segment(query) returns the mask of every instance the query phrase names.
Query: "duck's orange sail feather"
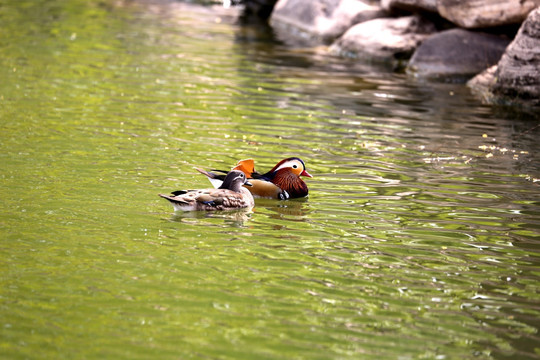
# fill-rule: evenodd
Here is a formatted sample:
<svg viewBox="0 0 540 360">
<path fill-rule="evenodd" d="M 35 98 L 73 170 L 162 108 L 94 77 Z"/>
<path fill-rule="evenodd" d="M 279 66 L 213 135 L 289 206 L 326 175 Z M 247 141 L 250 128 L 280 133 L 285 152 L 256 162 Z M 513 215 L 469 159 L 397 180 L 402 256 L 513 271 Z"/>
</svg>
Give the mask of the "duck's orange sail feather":
<svg viewBox="0 0 540 360">
<path fill-rule="evenodd" d="M 240 160 L 237 164 L 232 170 L 237 170 L 241 171 L 245 174 L 247 178 L 252 178 L 252 174 L 255 172 L 254 165 L 254 160 L 252 159 L 247 159 L 243 160 Z"/>
</svg>

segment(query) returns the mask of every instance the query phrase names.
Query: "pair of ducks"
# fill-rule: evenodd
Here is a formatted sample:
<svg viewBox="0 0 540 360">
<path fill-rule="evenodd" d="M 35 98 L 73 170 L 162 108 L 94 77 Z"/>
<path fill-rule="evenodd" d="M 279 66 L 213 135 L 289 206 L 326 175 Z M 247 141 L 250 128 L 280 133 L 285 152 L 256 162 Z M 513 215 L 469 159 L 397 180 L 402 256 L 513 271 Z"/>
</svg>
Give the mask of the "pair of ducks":
<svg viewBox="0 0 540 360">
<path fill-rule="evenodd" d="M 218 170 L 211 172 L 200 169 L 196 169 L 201 173 L 207 176 L 216 189 L 184 190 L 172 192 L 171 195 L 159 194 L 159 196 L 164 198 L 171 202 L 175 210 L 188 211 L 202 210 L 206 211 L 219 210 L 227 210 L 245 208 L 254 206 L 254 197 L 273 198 L 283 200 L 308 196 L 308 187 L 300 176 L 312 177 L 305 168 L 304 162 L 300 158 L 292 157 L 281 161 L 266 173 L 262 174 L 255 171 L 253 159 L 242 160 L 229 172 Z"/>
</svg>

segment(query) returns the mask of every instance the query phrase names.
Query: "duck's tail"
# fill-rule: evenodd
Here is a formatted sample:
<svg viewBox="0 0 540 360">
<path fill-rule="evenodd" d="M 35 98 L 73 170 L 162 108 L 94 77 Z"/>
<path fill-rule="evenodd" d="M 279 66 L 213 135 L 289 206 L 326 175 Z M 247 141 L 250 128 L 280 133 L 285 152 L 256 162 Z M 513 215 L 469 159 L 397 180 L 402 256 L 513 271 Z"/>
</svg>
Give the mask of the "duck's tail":
<svg viewBox="0 0 540 360">
<path fill-rule="evenodd" d="M 197 171 L 204 175 L 208 177 L 209 180 L 214 188 L 219 188 L 222 184 L 227 172 L 219 170 L 211 170 L 214 171 L 223 173 L 225 174 L 218 174 L 204 170 L 205 169 L 196 168 Z"/>
<path fill-rule="evenodd" d="M 161 194 L 157 194 L 161 197 L 166 199 L 172 203 L 174 204 L 183 205 L 187 205 L 188 203 L 172 195 Z"/>
<path fill-rule="evenodd" d="M 187 202 L 172 195 L 158 194 L 160 197 L 164 198 L 169 201 L 172 205 L 175 211 L 188 211 L 193 210 L 193 205 Z"/>
</svg>

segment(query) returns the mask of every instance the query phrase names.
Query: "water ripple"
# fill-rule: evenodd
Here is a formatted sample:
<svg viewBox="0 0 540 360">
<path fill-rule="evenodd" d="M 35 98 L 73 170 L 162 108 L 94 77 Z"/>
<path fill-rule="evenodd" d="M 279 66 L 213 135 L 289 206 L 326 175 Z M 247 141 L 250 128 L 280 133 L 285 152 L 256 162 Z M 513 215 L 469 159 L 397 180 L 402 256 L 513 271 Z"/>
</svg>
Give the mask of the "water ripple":
<svg viewBox="0 0 540 360">
<path fill-rule="evenodd" d="M 2 349 L 8 357 L 32 357 L 37 352 L 51 358 L 276 358 L 537 358 L 540 203 L 538 188 L 539 166 L 535 115 L 482 106 L 459 84 L 420 84 L 402 75 L 327 55 L 324 48 L 295 50 L 275 39 L 269 30 L 237 25 L 234 11 L 163 0 L 140 0 L 109 5 L 74 2 L 93 15 L 92 27 L 78 15 L 57 16 L 64 6 L 41 9 L 58 21 L 44 21 L 30 2 L 25 5 L 32 16 L 22 16 L 17 7 L 7 4 L 0 14 L 13 41 L 0 45 L 0 61 L 7 70 L 0 88 L 0 115 L 4 122 L 0 145 L 3 243 L 0 248 L 5 270 L 2 291 Z M 309 198 L 283 201 L 258 199 L 253 210 L 210 214 L 176 213 L 156 194 L 179 189 L 209 187 L 209 183 L 193 167 L 228 169 L 241 158 L 255 157 L 258 171 L 266 171 L 287 156 L 301 156 L 313 178 L 308 180 Z M 48 37 L 45 49 L 37 44 L 36 33 Z"/>
</svg>

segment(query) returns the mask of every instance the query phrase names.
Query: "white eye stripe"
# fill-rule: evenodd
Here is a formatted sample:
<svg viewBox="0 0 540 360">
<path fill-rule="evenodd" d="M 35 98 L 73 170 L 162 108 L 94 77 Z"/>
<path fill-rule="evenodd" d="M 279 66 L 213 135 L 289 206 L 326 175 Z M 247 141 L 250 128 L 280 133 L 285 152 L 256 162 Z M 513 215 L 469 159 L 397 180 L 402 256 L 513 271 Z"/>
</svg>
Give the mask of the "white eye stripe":
<svg viewBox="0 0 540 360">
<path fill-rule="evenodd" d="M 297 161 L 289 161 L 284 163 L 276 169 L 276 172 L 281 169 L 286 168 L 292 168 L 297 169 L 298 167 Z"/>
</svg>

